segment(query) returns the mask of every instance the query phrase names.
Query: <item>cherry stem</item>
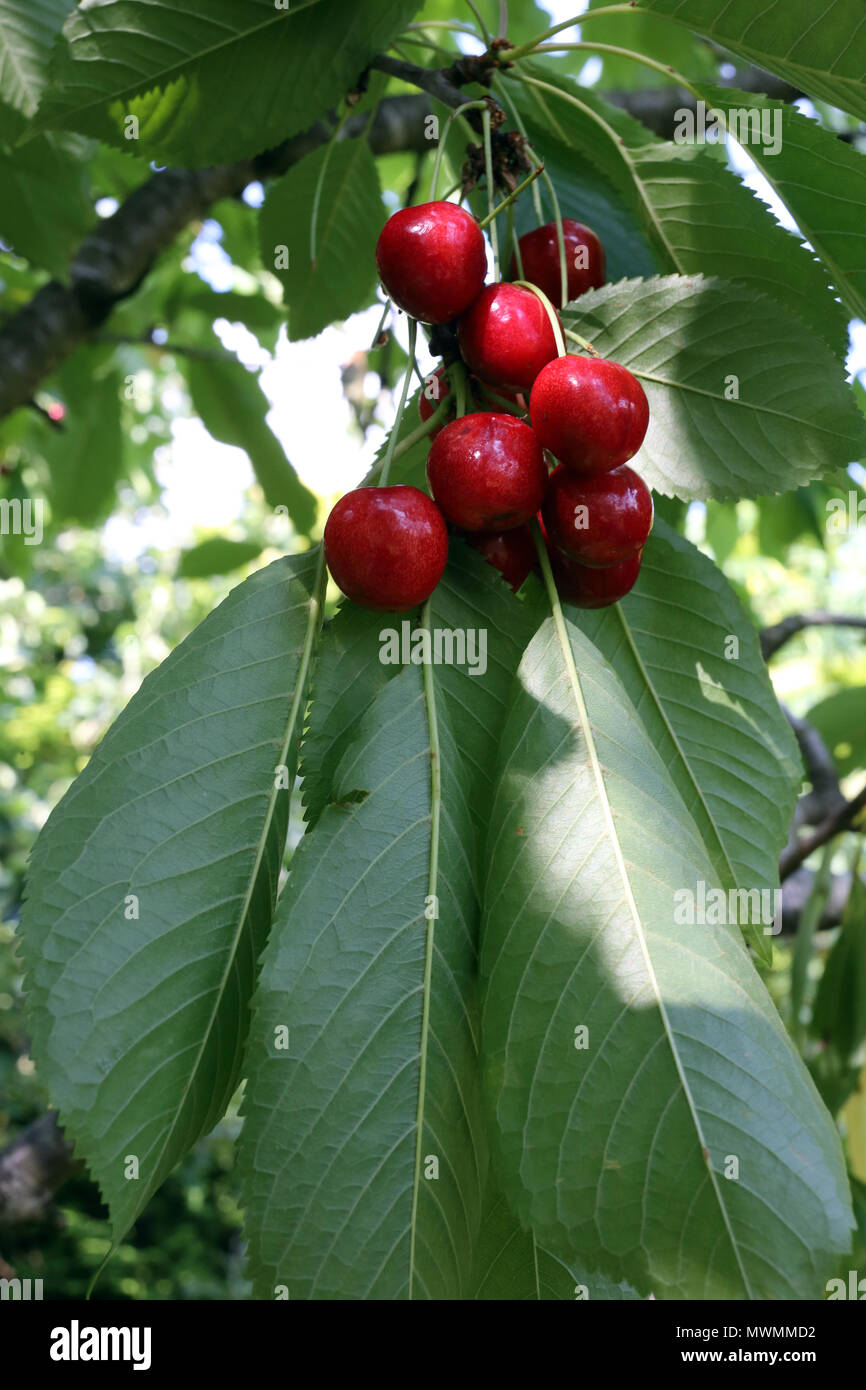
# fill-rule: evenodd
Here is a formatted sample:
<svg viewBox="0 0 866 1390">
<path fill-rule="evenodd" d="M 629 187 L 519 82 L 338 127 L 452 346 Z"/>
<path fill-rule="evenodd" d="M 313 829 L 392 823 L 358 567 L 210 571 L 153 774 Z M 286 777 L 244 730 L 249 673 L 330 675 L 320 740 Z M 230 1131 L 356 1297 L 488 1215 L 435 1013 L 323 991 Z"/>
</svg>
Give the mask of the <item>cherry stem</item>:
<svg viewBox="0 0 866 1390">
<path fill-rule="evenodd" d="M 483 230 L 495 220 L 504 210 L 512 205 L 515 201 L 539 176 L 544 174 L 544 164 L 538 160 L 538 167 L 505 198 L 480 221 L 479 226 Z"/>
<path fill-rule="evenodd" d="M 591 343 L 572 330 L 564 328 L 563 331 L 565 337 L 573 341 L 596 358 L 602 358 L 603 356 Z"/>
<path fill-rule="evenodd" d="M 556 25 L 537 35 L 526 43 L 508 51 L 507 57 L 509 62 L 528 55 L 538 48 L 538 46 L 562 31 L 577 25 L 581 25 L 596 17 L 613 14 L 624 13 L 630 14 L 643 13 L 639 7 L 633 3 L 617 3 L 594 10 L 588 10 Z"/>
<path fill-rule="evenodd" d="M 413 375 L 413 365 L 415 358 L 417 331 L 417 320 L 409 318 L 409 358 L 404 379 L 401 397 L 396 416 L 389 438 L 388 447 L 382 466 L 379 486 L 386 486 L 391 465 L 394 458 L 397 444 L 397 438 L 405 408 L 409 385 Z"/>
<path fill-rule="evenodd" d="M 513 284 L 527 289 L 540 299 L 548 314 L 557 348 L 558 356 L 563 357 L 567 354 L 562 330 L 558 316 L 553 306 L 548 298 L 540 288 L 528 281 L 518 280 Z"/>
<path fill-rule="evenodd" d="M 497 410 L 518 416 L 523 416 L 526 412 L 513 402 L 499 395 L 490 388 L 482 385 L 480 393 L 485 402 L 488 402 L 496 406 Z"/>
<path fill-rule="evenodd" d="M 399 442 L 394 449 L 392 462 L 398 459 L 432 432 L 445 418 L 448 412 L 448 405 L 447 398 L 443 397 L 430 417 L 422 422 Z M 360 485 L 365 486 L 374 482 L 379 476 L 384 463 L 384 459 L 372 467 Z"/>
<path fill-rule="evenodd" d="M 525 125 L 518 109 L 514 104 L 503 86 L 498 74 L 494 74 L 490 83 L 495 89 L 497 94 L 507 107 L 527 146 L 531 150 L 528 139 Z M 533 202 L 539 226 L 544 222 L 544 217 L 538 184 L 534 183 L 532 187 Z"/>
<path fill-rule="evenodd" d="M 508 222 L 509 244 L 512 249 L 513 255 L 517 268 L 519 278 L 525 279 L 525 276 L 520 247 L 514 224 L 514 211 L 512 206 L 508 213 Z"/>
<path fill-rule="evenodd" d="M 553 182 L 545 170 L 543 163 L 531 148 L 528 152 L 531 159 L 536 162 L 543 177 L 552 203 L 556 227 L 560 269 L 561 307 L 565 307 L 568 301 L 568 276 L 563 222 L 559 203 Z"/>
<path fill-rule="evenodd" d="M 485 166 L 489 211 L 484 223 L 489 224 L 489 233 L 493 255 L 494 269 L 494 280 L 500 280 L 499 256 L 498 233 L 495 219 L 497 214 L 494 208 L 495 191 L 493 180 L 492 144 L 491 131 L 491 117 L 489 107 L 485 104 L 482 118 Z"/>
<path fill-rule="evenodd" d="M 697 91 L 685 77 L 671 66 L 660 62 L 636 51 L 609 44 L 579 41 L 573 42 L 557 42 L 540 46 L 527 56 L 572 50 L 584 50 L 602 54 L 606 53 L 635 61 L 662 74 L 668 79 L 697 96 Z M 513 60 L 513 54 L 509 52 L 509 61 Z"/>
<path fill-rule="evenodd" d="M 455 396 L 456 406 L 456 417 L 460 418 L 466 414 L 467 396 L 467 373 L 464 363 L 456 361 L 447 368 L 447 375 Z"/>
<path fill-rule="evenodd" d="M 473 14 L 480 29 L 483 40 L 489 49 L 492 37 L 482 17 L 473 0 L 466 0 L 466 4 Z"/>
<path fill-rule="evenodd" d="M 379 341 L 382 335 L 383 329 L 392 307 L 392 302 L 390 296 L 386 301 L 381 318 L 372 342 L 368 351 L 371 352 L 380 345 Z"/>
<path fill-rule="evenodd" d="M 487 109 L 486 104 L 483 100 L 473 100 L 465 103 L 452 111 L 447 120 L 439 141 L 432 177 L 429 200 L 435 202 L 440 170 L 448 137 L 452 125 L 456 118 L 468 110 L 477 109 Z"/>
</svg>

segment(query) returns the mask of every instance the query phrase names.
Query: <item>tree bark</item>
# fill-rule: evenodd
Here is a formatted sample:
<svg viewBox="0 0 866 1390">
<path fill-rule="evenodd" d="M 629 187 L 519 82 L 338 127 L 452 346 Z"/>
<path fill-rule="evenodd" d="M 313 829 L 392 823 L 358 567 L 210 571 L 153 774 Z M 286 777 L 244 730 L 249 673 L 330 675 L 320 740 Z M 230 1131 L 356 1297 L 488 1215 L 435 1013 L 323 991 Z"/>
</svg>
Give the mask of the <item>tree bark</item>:
<svg viewBox="0 0 866 1390">
<path fill-rule="evenodd" d="M 0 1153 L 0 1227 L 27 1221 L 40 1220 L 56 1192 L 77 1165 L 73 1159 L 73 1147 L 64 1137 L 55 1112 L 48 1112 L 25 1128 L 9 1146 Z"/>
</svg>

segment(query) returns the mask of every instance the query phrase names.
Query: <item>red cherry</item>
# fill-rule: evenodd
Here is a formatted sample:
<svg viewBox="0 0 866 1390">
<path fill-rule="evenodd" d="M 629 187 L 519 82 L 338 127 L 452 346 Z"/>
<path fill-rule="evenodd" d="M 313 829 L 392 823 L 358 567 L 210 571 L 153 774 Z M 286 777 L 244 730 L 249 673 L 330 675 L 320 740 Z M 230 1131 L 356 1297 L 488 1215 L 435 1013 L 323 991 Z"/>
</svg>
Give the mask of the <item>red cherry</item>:
<svg viewBox="0 0 866 1390">
<path fill-rule="evenodd" d="M 451 389 L 450 381 L 445 372 L 445 367 L 441 366 L 426 378 L 418 403 L 421 421 L 425 422 L 430 418 L 444 398 L 450 395 Z M 444 421 L 429 434 L 431 439 L 435 438 L 446 422 Z"/>
<path fill-rule="evenodd" d="M 433 501 L 418 489 L 404 484 L 384 487 L 363 487 L 347 493 L 334 505 L 323 532 L 326 563 L 337 585 L 348 598 L 365 609 L 400 612 L 414 608 L 428 598 L 440 580 L 447 560 L 448 537 L 444 519 Z"/>
<path fill-rule="evenodd" d="M 530 528 L 524 525 L 511 530 L 495 532 L 474 532 L 466 536 L 468 543 L 483 556 L 488 563 L 499 571 L 513 590 L 517 592 L 524 582 L 537 560 L 537 553 Z"/>
<path fill-rule="evenodd" d="M 566 601 L 580 608 L 593 609 L 609 606 L 624 597 L 633 587 L 640 571 L 642 551 L 638 551 L 622 562 L 605 568 L 595 568 L 584 565 L 566 556 L 555 548 L 550 548 L 550 559 L 557 590 Z"/>
<path fill-rule="evenodd" d="M 618 564 L 643 547 L 652 526 L 653 506 L 650 492 L 639 475 L 626 465 L 606 473 L 580 476 L 560 464 L 551 475 L 543 513 L 548 536 L 566 555 L 584 565 L 600 568 Z"/>
<path fill-rule="evenodd" d="M 483 234 L 474 218 L 458 205 L 444 201 L 438 201 L 396 211 L 387 221 L 378 240 L 376 258 L 381 281 L 395 303 L 413 317 L 429 323 L 445 323 L 462 313 L 473 302 L 484 282 L 486 271 L 486 252 Z"/>
<path fill-rule="evenodd" d="M 514 391 L 529 391 L 540 371 L 556 357 L 557 349 L 552 327 L 546 310 L 539 298 L 529 290 L 503 282 L 484 287 L 460 320 L 458 326 L 458 342 L 464 359 L 472 372 L 493 388 L 504 387 Z"/>
<path fill-rule="evenodd" d="M 518 239 L 523 272 L 520 277 L 516 255 L 512 257 L 510 272 L 512 279 L 523 278 L 538 286 L 557 307 L 561 301 L 561 274 L 557 222 L 550 222 Z M 565 247 L 567 276 L 567 295 L 569 302 L 591 288 L 597 288 L 605 283 L 605 254 L 601 241 L 592 229 L 573 219 L 563 218 L 562 222 Z"/>
<path fill-rule="evenodd" d="M 427 461 L 427 479 L 436 502 L 448 520 L 469 531 L 510 530 L 523 524 L 538 512 L 545 494 L 548 474 L 542 451 L 531 428 L 512 415 L 485 412 L 466 415 L 448 424 L 433 442 Z"/>
<path fill-rule="evenodd" d="M 593 473 L 611 470 L 631 459 L 643 443 L 649 420 L 649 407 L 644 391 L 637 379 L 622 365 L 611 361 L 568 354 L 549 363 L 539 374 L 531 393 L 530 410 L 532 426 L 543 446 L 562 462 L 579 473 Z"/>
</svg>

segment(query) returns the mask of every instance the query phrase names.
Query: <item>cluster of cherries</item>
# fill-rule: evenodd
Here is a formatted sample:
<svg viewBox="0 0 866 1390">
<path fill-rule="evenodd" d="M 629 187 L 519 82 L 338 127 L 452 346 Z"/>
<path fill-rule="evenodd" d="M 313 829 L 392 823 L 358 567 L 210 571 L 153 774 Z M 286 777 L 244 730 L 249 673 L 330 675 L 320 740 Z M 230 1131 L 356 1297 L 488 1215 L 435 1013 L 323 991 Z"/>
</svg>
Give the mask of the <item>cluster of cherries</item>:
<svg viewBox="0 0 866 1390">
<path fill-rule="evenodd" d="M 484 234 L 473 217 L 457 205 L 440 201 L 398 211 L 386 223 L 377 246 L 378 275 L 393 301 L 414 318 L 433 325 L 453 323 L 476 410 L 433 428 L 426 473 L 432 497 L 409 485 L 363 487 L 346 494 L 332 509 L 324 533 L 325 556 L 332 576 L 345 595 L 360 606 L 379 611 L 406 611 L 425 601 L 440 580 L 446 564 L 450 523 L 518 590 L 538 559 L 529 521 L 538 516 L 558 590 L 567 601 L 585 608 L 601 608 L 622 598 L 635 583 L 653 516 L 651 494 L 642 479 L 626 465 L 641 446 L 649 424 L 648 402 L 639 381 L 622 365 L 600 358 L 558 354 L 550 309 L 534 291 L 506 281 L 487 285 Z M 568 300 L 604 282 L 604 251 L 593 231 L 564 218 Z M 552 301 L 561 298 L 561 262 L 556 222 L 519 239 L 523 275 Z M 418 403 L 422 420 L 430 419 L 438 402 L 452 393 L 445 366 L 432 375 Z M 559 463 L 549 473 L 545 450 Z"/>
</svg>

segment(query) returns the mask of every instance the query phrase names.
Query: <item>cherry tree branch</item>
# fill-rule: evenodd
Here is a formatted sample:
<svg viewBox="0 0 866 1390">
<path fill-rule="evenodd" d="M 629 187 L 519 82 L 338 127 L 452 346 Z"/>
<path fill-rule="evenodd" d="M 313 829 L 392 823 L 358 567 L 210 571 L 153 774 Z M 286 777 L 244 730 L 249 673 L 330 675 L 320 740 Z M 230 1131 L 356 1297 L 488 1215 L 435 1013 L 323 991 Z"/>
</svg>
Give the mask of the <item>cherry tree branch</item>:
<svg viewBox="0 0 866 1390">
<path fill-rule="evenodd" d="M 801 631 L 810 627 L 848 627 L 866 630 L 866 617 L 842 614 L 835 614 L 820 611 L 811 613 L 790 615 L 776 624 L 763 629 L 760 634 L 762 653 L 765 660 L 769 660 L 788 640 Z"/>
<path fill-rule="evenodd" d="M 0 419 L 30 402 L 40 383 L 103 324 L 117 303 L 134 293 L 158 258 L 168 250 L 185 227 L 205 216 L 213 204 L 226 197 L 237 198 L 252 181 L 279 175 L 330 138 L 333 126 L 319 120 L 313 127 L 259 157 L 199 170 L 169 169 L 157 173 L 132 192 L 112 216 L 101 222 L 82 243 L 70 266 L 68 284 L 53 280 L 39 290 L 30 302 L 0 326 Z M 385 97 L 370 122 L 366 113 L 350 119 L 341 133 L 343 138 L 357 137 L 369 125 L 367 136 L 374 154 L 430 149 L 424 125 L 431 109 L 425 96 Z"/>
<path fill-rule="evenodd" d="M 0 1154 L 0 1226 L 41 1219 L 54 1194 L 76 1167 L 72 1146 L 65 1138 L 58 1124 L 56 1112 L 48 1112 L 26 1127 Z"/>
<path fill-rule="evenodd" d="M 866 806 L 866 784 L 856 796 L 848 801 L 816 828 L 812 834 L 801 839 L 783 852 L 779 863 L 780 879 L 783 880 L 796 870 L 812 853 L 840 833 L 850 828 L 853 821 Z"/>
</svg>

